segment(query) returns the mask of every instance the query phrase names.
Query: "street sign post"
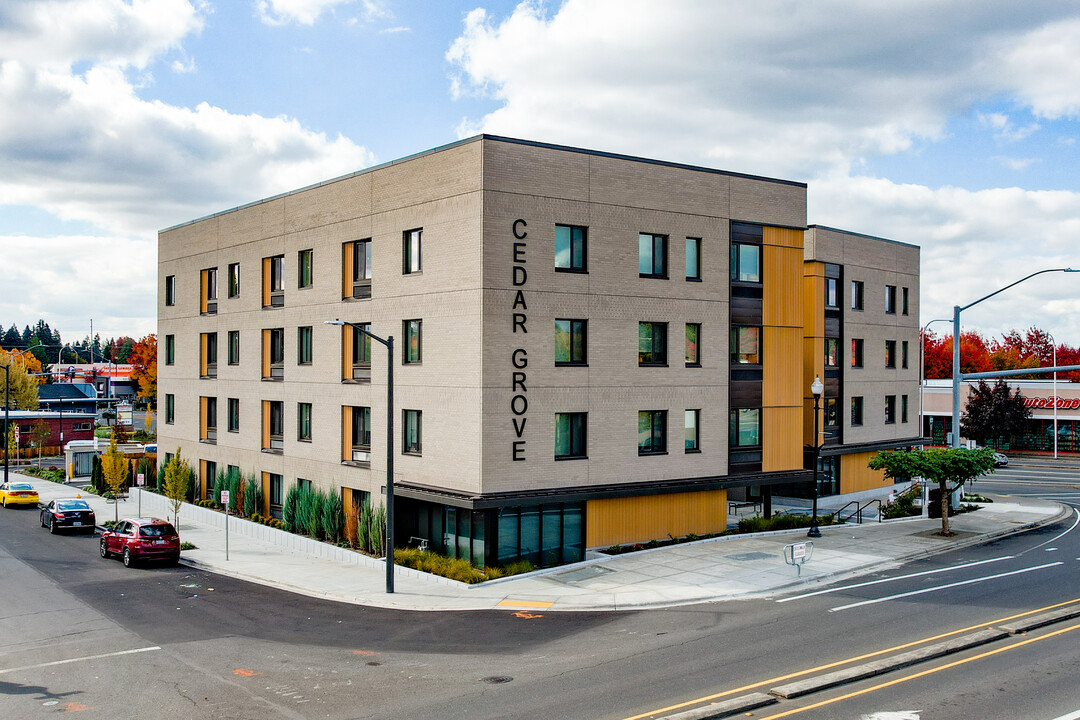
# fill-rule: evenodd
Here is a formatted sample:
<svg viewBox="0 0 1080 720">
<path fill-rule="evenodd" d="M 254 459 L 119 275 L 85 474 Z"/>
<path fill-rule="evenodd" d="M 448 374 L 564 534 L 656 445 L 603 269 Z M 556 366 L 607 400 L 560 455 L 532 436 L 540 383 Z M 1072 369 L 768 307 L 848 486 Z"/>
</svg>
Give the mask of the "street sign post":
<svg viewBox="0 0 1080 720">
<path fill-rule="evenodd" d="M 136 476 L 136 483 L 138 487 L 138 499 L 139 497 L 138 506 L 138 514 L 140 518 L 142 515 L 141 510 L 142 488 L 145 484 L 145 473 L 138 473 Z"/>
<path fill-rule="evenodd" d="M 225 509 L 225 549 L 226 559 L 228 562 L 229 556 L 229 545 L 228 520 L 229 516 L 230 494 L 229 490 L 222 490 L 220 493 L 220 500 Z"/>
<path fill-rule="evenodd" d="M 814 545 L 812 541 L 806 541 L 804 542 L 793 543 L 784 546 L 784 558 L 787 565 L 794 565 L 797 569 L 797 575 L 801 577 L 801 566 L 811 559 Z"/>
</svg>

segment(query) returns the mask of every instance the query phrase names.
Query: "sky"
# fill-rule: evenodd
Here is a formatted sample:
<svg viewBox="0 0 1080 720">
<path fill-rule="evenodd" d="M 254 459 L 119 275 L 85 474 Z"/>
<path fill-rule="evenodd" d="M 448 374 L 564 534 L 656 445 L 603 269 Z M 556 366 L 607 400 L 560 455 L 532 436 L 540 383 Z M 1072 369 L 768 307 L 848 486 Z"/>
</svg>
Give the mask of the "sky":
<svg viewBox="0 0 1080 720">
<path fill-rule="evenodd" d="M 809 222 L 921 246 L 921 322 L 951 317 L 952 311 L 1040 269 L 1080 266 L 1080 5 L 1070 0 L 842 0 L 726 0 L 579 0 L 518 2 L 506 0 L 0 0 L 0 326 L 33 324 L 41 317 L 69 341 L 94 333 L 137 338 L 156 330 L 156 232 L 167 227 L 484 132 L 808 182 Z M 963 326 L 991 336 L 1036 325 L 1067 345 L 1080 345 L 1080 274 L 1047 273 L 964 312 Z"/>
</svg>

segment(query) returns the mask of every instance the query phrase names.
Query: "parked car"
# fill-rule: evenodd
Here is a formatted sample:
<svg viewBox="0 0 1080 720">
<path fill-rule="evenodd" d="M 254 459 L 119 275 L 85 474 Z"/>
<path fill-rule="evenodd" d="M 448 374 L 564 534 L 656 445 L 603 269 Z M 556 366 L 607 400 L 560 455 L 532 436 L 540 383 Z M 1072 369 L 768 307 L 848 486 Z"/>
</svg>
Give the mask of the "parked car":
<svg viewBox="0 0 1080 720">
<path fill-rule="evenodd" d="M 95 530 L 96 518 L 93 509 L 83 500 L 79 498 L 62 498 L 53 500 L 41 508 L 40 515 L 40 523 L 42 527 L 48 527 L 51 533 L 56 534 L 61 528 L 67 528 L 85 531 L 92 534 Z"/>
<path fill-rule="evenodd" d="M 20 482 L 9 482 L 0 485 L 0 502 L 5 508 L 11 505 L 37 505 L 39 501 L 39 497 L 37 492 L 30 483 Z"/>
<path fill-rule="evenodd" d="M 1001 453 L 995 451 L 994 456 L 994 467 L 1004 467 L 1008 465 L 1009 461 L 1008 457 Z"/>
<path fill-rule="evenodd" d="M 102 532 L 99 546 L 100 557 L 106 558 L 112 555 L 120 555 L 125 566 L 129 567 L 143 561 L 160 560 L 172 565 L 178 564 L 180 554 L 180 541 L 178 533 L 172 524 L 159 518 L 125 518 L 111 531 Z"/>
</svg>

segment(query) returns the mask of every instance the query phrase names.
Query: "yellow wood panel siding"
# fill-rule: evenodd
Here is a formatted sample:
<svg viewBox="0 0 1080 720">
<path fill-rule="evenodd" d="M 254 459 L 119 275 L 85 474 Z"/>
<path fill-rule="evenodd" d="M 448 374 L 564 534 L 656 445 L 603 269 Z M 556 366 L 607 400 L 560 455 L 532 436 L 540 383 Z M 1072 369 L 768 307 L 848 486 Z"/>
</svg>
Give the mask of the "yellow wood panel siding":
<svg viewBox="0 0 1080 720">
<path fill-rule="evenodd" d="M 803 317 L 803 300 L 804 288 L 802 250 L 765 245 L 763 249 L 763 266 L 765 274 L 763 285 L 763 324 L 775 326 L 802 327 Z"/>
<path fill-rule="evenodd" d="M 352 428 L 352 410 L 351 406 L 342 406 L 342 421 L 341 460 L 352 460 L 351 448 Z"/>
<path fill-rule="evenodd" d="M 802 405 L 795 407 L 766 407 L 762 409 L 762 471 L 769 472 L 803 468 L 802 445 L 798 440 L 802 438 L 803 410 Z"/>
<path fill-rule="evenodd" d="M 267 329 L 262 329 L 262 345 L 261 368 L 262 378 L 267 378 L 271 377 L 271 354 L 270 350 L 271 340 L 271 330 Z"/>
<path fill-rule="evenodd" d="M 804 394 L 801 382 L 803 341 L 801 329 L 796 328 L 764 326 L 763 331 L 762 347 L 763 363 L 763 379 L 762 388 L 763 406 L 793 406 L 801 404 Z"/>
<path fill-rule="evenodd" d="M 824 337 L 824 297 L 825 291 L 824 266 L 820 263 L 805 263 L 803 283 L 804 293 L 804 304 L 803 327 L 807 336 Z"/>
<path fill-rule="evenodd" d="M 690 533 L 701 534 L 720 532 L 726 529 L 726 490 L 707 491 L 635 497 L 589 500 L 586 507 L 587 547 L 607 547 L 614 544 L 625 544 L 666 538 L 669 534 L 678 538 Z"/>
<path fill-rule="evenodd" d="M 206 377 L 208 370 L 208 335 L 204 333 L 200 335 L 200 377 Z"/>
<path fill-rule="evenodd" d="M 261 479 L 262 495 L 263 499 L 262 508 L 260 511 L 264 516 L 270 516 L 270 512 L 269 508 L 270 502 L 270 473 L 266 472 L 261 472 Z"/>
<path fill-rule="evenodd" d="M 203 498 L 207 497 L 208 480 L 207 477 L 207 461 L 203 460 L 199 460 L 199 497 Z M 205 400 L 205 397 L 200 399 Z"/>
<path fill-rule="evenodd" d="M 352 297 L 353 292 L 352 285 L 352 270 L 354 262 L 355 246 L 354 242 L 348 242 L 343 244 L 342 263 L 342 298 Z"/>
<path fill-rule="evenodd" d="M 200 396 L 199 401 L 199 417 L 200 439 L 204 441 L 207 437 L 207 415 L 208 397 Z"/>
<path fill-rule="evenodd" d="M 202 270 L 200 273 L 200 313 L 204 313 L 207 312 L 208 304 L 208 279 L 209 275 L 207 270 Z"/>
<path fill-rule="evenodd" d="M 854 453 L 841 456 L 841 463 L 840 474 L 841 482 L 840 493 L 851 493 L 891 486 L 892 481 L 885 477 L 884 472 L 872 470 L 867 467 L 870 460 L 876 453 L 870 452 Z"/>
<path fill-rule="evenodd" d="M 357 528 L 358 514 L 354 506 L 353 491 L 351 488 L 341 487 L 344 521 L 344 534 L 349 543 L 357 543 Z"/>
<path fill-rule="evenodd" d="M 349 326 L 342 326 L 342 379 L 352 379 L 352 364 L 354 333 L 353 328 Z"/>
<path fill-rule="evenodd" d="M 801 258 L 801 252 L 804 246 L 804 230 L 766 226 L 763 229 L 763 243 L 767 245 L 774 245 L 799 249 Z"/>
<path fill-rule="evenodd" d="M 262 403 L 262 449 L 270 449 L 270 422 L 271 408 L 270 401 L 263 400 Z"/>
<path fill-rule="evenodd" d="M 272 258 L 266 257 L 262 259 L 262 307 L 271 307 L 271 268 Z"/>
</svg>

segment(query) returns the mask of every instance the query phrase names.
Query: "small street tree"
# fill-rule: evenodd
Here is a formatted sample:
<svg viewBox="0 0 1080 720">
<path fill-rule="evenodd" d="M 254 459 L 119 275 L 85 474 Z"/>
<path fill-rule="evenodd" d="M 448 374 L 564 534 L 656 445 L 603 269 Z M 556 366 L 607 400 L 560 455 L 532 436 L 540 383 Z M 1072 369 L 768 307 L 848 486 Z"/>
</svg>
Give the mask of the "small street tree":
<svg viewBox="0 0 1080 720">
<path fill-rule="evenodd" d="M 39 463 L 39 469 L 42 465 L 42 451 L 52 434 L 51 428 L 47 422 L 43 419 L 39 418 L 31 427 L 31 434 L 32 440 L 38 451 Z"/>
<path fill-rule="evenodd" d="M 157 342 L 155 334 L 149 334 L 137 342 L 132 346 L 128 360 L 132 365 L 131 378 L 139 384 L 138 397 L 152 402 L 156 399 L 157 371 Z"/>
<path fill-rule="evenodd" d="M 174 517 L 174 524 L 179 530 L 178 513 L 188 493 L 192 478 L 192 471 L 187 461 L 181 458 L 180 447 L 176 453 L 165 466 L 165 477 L 164 494 L 169 499 Z"/>
<path fill-rule="evenodd" d="M 993 387 L 981 380 L 969 396 L 961 420 L 961 432 L 963 436 L 975 440 L 981 444 L 998 437 L 1007 437 L 1022 432 L 1026 421 L 1032 413 L 1026 406 L 1018 388 L 1013 393 L 1004 378 L 998 378 Z"/>
<path fill-rule="evenodd" d="M 994 451 L 989 448 L 966 449 L 962 448 L 933 448 L 929 449 L 900 450 L 879 452 L 869 463 L 870 469 L 883 470 L 891 479 L 920 477 L 928 481 L 937 483 L 941 498 L 941 535 L 947 537 L 952 535 L 948 519 L 948 494 L 968 483 L 994 470 Z M 947 488 L 948 483 L 953 483 L 953 487 Z"/>
<path fill-rule="evenodd" d="M 114 507 L 114 519 L 118 521 L 118 505 L 119 497 L 127 476 L 127 461 L 123 453 L 119 450 L 115 438 L 112 438 L 108 448 L 102 457 L 102 471 L 105 483 L 112 495 Z"/>
</svg>

